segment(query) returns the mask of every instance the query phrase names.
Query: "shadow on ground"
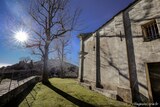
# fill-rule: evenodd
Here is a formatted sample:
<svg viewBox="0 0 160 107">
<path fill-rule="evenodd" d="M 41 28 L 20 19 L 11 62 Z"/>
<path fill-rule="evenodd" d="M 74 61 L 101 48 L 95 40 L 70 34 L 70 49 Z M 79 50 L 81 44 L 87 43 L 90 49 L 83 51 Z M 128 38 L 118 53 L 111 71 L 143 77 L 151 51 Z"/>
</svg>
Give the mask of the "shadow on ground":
<svg viewBox="0 0 160 107">
<path fill-rule="evenodd" d="M 18 107 L 21 102 L 25 99 L 28 94 L 29 94 L 36 84 L 33 84 L 31 85 L 26 89 L 22 92 L 16 96 L 5 105 L 2 107 Z"/>
<path fill-rule="evenodd" d="M 66 99 L 78 106 L 83 107 L 95 107 L 95 106 L 86 102 L 80 100 L 70 95 L 59 89 L 54 86 L 49 82 L 46 84 L 45 85 L 57 93 L 62 96 Z"/>
</svg>

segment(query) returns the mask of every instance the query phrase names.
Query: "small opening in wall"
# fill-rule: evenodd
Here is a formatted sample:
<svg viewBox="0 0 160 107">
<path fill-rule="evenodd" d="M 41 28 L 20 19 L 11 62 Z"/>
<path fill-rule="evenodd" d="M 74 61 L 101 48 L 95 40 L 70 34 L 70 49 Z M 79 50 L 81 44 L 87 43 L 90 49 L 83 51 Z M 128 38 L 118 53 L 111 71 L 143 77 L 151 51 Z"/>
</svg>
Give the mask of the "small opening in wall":
<svg viewBox="0 0 160 107">
<path fill-rule="evenodd" d="M 93 51 L 95 51 L 95 46 L 93 46 Z"/>
<path fill-rule="evenodd" d="M 143 25 L 142 24 L 142 29 L 144 37 L 144 41 L 150 41 L 160 38 L 160 37 L 157 24 L 156 21 L 157 20 L 153 20 L 149 22 Z"/>
</svg>

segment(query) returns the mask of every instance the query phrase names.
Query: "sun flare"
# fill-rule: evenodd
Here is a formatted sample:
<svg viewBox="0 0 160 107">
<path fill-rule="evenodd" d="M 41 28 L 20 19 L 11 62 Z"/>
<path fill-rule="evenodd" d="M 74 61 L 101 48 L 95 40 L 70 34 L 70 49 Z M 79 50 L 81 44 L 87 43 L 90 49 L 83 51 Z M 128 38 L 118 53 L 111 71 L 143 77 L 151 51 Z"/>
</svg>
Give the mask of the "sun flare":
<svg viewBox="0 0 160 107">
<path fill-rule="evenodd" d="M 17 41 L 23 43 L 27 41 L 28 39 L 28 33 L 24 31 L 19 31 L 15 33 L 15 36 L 14 36 Z"/>
</svg>

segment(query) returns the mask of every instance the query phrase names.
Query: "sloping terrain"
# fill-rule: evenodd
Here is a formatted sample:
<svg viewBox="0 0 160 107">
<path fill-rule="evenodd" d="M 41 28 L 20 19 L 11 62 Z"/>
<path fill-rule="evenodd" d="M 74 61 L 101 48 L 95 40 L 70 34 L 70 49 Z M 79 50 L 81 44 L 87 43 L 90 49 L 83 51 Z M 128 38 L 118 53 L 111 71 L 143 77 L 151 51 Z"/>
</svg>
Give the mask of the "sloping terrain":
<svg viewBox="0 0 160 107">
<path fill-rule="evenodd" d="M 100 94 L 93 91 L 89 90 L 86 88 L 81 86 L 76 80 L 70 79 L 65 79 L 53 78 L 49 80 L 50 82 L 50 84 L 46 85 L 41 84 L 43 83 L 38 83 L 31 92 L 23 101 L 19 106 L 20 107 L 79 107 L 77 106 L 84 107 L 130 107 L 132 106 L 125 103 L 110 99 Z"/>
</svg>

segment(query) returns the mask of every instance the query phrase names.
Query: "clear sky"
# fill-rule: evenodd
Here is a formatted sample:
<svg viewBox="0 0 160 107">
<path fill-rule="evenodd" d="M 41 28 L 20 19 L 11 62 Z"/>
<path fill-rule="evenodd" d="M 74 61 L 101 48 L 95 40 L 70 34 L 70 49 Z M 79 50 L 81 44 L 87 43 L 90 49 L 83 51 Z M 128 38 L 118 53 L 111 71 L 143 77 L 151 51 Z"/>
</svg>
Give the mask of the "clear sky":
<svg viewBox="0 0 160 107">
<path fill-rule="evenodd" d="M 18 21 L 22 21 L 26 23 L 29 19 L 28 18 L 26 8 L 25 10 L 24 5 L 28 5 L 30 4 L 26 2 L 29 0 L 0 0 L 0 66 L 4 65 L 17 63 L 21 57 L 25 57 L 29 56 L 33 59 L 38 60 L 38 57 L 32 56 L 30 51 L 19 46 L 20 44 L 15 43 L 15 40 L 13 40 L 13 35 L 14 37 L 13 31 L 20 29 L 20 25 L 19 27 L 16 22 Z M 80 30 L 74 31 L 72 31 L 72 50 L 69 59 L 71 62 L 77 64 L 79 59 L 78 53 L 79 51 L 79 45 L 80 43 L 78 38 L 77 37 L 78 34 L 81 33 L 93 32 L 97 29 L 121 10 L 125 8 L 127 6 L 132 2 L 135 0 L 72 0 L 71 7 L 72 9 L 79 8 L 82 10 L 80 17 L 79 16 L 80 22 Z"/>
</svg>

